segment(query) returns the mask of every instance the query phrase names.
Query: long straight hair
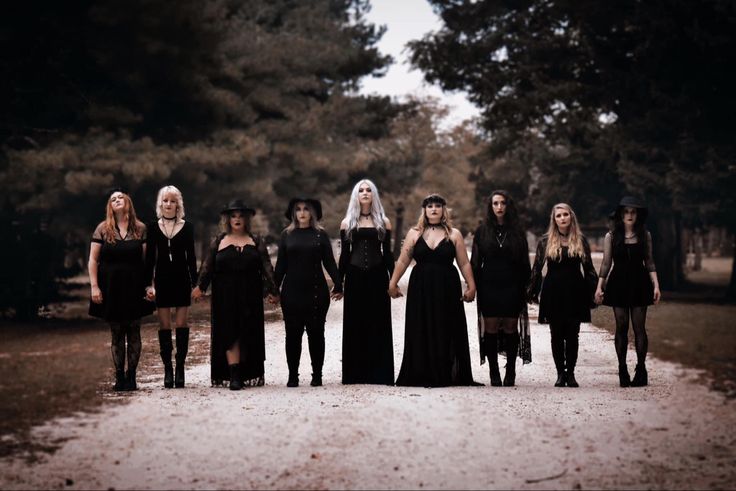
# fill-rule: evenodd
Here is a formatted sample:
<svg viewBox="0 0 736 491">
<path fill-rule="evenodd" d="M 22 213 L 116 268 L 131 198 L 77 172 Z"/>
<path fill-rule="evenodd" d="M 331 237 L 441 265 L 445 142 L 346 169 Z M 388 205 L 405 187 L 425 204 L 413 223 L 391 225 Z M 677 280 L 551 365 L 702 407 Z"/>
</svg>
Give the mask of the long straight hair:
<svg viewBox="0 0 736 491">
<path fill-rule="evenodd" d="M 310 220 L 309 227 L 318 230 L 323 230 L 316 218 L 316 212 L 313 206 L 308 202 L 296 202 L 292 210 L 291 223 L 283 230 L 288 234 L 295 230 L 295 229 L 299 227 L 298 221 L 296 215 L 296 209 L 298 204 L 304 204 L 310 213 Z"/>
<path fill-rule="evenodd" d="M 619 206 L 614 213 L 613 226 L 611 230 L 614 247 L 619 246 L 625 243 L 625 227 L 623 221 L 623 213 L 625 207 Z M 646 208 L 635 208 L 637 212 L 637 217 L 633 227 L 640 243 L 644 243 L 646 240 L 646 222 L 648 214 Z"/>
<path fill-rule="evenodd" d="M 182 220 L 185 215 L 183 196 L 179 189 L 172 185 L 168 185 L 163 187 L 158 191 L 156 203 L 156 214 L 159 219 L 163 217 L 163 213 L 162 209 L 164 196 L 167 194 L 173 194 L 175 197 L 177 202 L 176 217 L 177 222 Z"/>
<path fill-rule="evenodd" d="M 353 231 L 358 228 L 358 223 L 361 209 L 358 197 L 360 188 L 362 184 L 366 184 L 370 187 L 372 197 L 371 216 L 378 233 L 379 240 L 383 240 L 386 230 L 386 215 L 380 199 L 378 190 L 375 184 L 369 179 L 361 179 L 354 187 L 351 193 L 350 199 L 344 219 L 347 223 L 346 233 L 349 239 Z"/>
<path fill-rule="evenodd" d="M 548 239 L 545 254 L 548 259 L 556 261 L 560 261 L 562 256 L 562 236 L 559 231 L 554 217 L 556 209 L 561 208 L 565 209 L 570 213 L 571 219 L 569 232 L 567 236 L 568 242 L 568 255 L 571 257 L 577 257 L 584 258 L 585 252 L 581 234 L 576 216 L 571 206 L 565 203 L 559 203 L 552 206 L 547 234 Z"/>
<path fill-rule="evenodd" d="M 133 204 L 132 200 L 128 194 L 122 193 L 126 208 L 123 213 L 127 215 L 128 221 L 128 234 L 130 234 L 132 229 L 133 239 L 141 239 L 144 224 L 138 220 Z M 117 220 L 109 196 L 106 207 L 106 214 L 104 230 L 104 234 L 106 242 L 111 243 L 116 243 L 115 234 L 117 227 Z"/>
</svg>

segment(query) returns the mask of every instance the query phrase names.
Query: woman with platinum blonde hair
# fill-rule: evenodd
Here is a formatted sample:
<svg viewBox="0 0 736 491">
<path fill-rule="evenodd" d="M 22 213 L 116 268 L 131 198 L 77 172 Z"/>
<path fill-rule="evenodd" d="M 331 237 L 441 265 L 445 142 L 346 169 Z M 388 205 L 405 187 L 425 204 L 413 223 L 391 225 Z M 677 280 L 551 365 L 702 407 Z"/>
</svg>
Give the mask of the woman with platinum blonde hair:
<svg viewBox="0 0 736 491">
<path fill-rule="evenodd" d="M 536 256 L 527 295 L 529 302 L 539 304 L 538 323 L 550 325 L 552 353 L 557 372 L 556 387 L 578 387 L 574 372 L 578 355 L 578 338 L 581 322 L 591 322 L 590 310 L 593 305 L 593 295 L 598 279 L 591 258 L 590 245 L 580 230 L 575 213 L 567 203 L 558 203 L 552 207 L 547 233 L 539 240 L 536 251 Z M 545 262 L 547 263 L 547 274 L 543 279 L 542 272 Z"/>
<path fill-rule="evenodd" d="M 182 194 L 175 186 L 167 185 L 159 190 L 156 203 L 156 213 L 158 220 L 148 225 L 146 265 L 146 295 L 149 300 L 155 300 L 160 324 L 158 332 L 161 358 L 164 366 L 164 388 L 183 388 L 185 383 L 184 365 L 188 349 L 189 329 L 187 325 L 188 309 L 191 303 L 191 293 L 198 279 L 194 240 L 194 226 L 184 219 L 185 214 Z M 171 358 L 173 350 L 172 337 L 172 311 L 176 330 L 176 373 L 175 377 Z"/>
<path fill-rule="evenodd" d="M 394 268 L 394 260 L 391 248 L 391 222 L 385 215 L 376 185 L 368 179 L 363 179 L 354 186 L 344 219 L 341 225 L 341 252 L 339 262 L 340 278 L 343 278 L 345 306 L 343 326 L 342 383 L 347 384 L 361 383 L 393 385 L 394 377 L 392 327 L 388 283 Z"/>
</svg>

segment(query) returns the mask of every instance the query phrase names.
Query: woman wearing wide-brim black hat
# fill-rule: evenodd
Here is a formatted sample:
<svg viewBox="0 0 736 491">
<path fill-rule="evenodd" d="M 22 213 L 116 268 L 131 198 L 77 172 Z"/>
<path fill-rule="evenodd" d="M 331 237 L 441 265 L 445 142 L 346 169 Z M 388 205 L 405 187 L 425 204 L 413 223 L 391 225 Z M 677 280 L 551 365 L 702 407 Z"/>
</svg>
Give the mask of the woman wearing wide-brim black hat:
<svg viewBox="0 0 736 491">
<path fill-rule="evenodd" d="M 273 279 L 273 270 L 265 243 L 261 238 L 251 233 L 251 219 L 256 213 L 255 209 L 248 206 L 239 198 L 230 202 L 221 210 L 220 233 L 212 243 L 200 269 L 197 286 L 192 293 L 194 300 L 199 299 L 211 283 L 212 287 L 211 315 L 212 319 L 211 336 L 211 379 L 214 387 L 228 381 L 231 390 L 239 390 L 245 385 L 264 385 L 265 344 L 263 299 L 266 293 L 271 303 L 277 302 L 277 291 Z"/>
<path fill-rule="evenodd" d="M 636 386 L 646 386 L 648 382 L 645 360 L 648 349 L 648 340 L 645 326 L 647 307 L 657 303 L 661 297 L 655 265 L 652 254 L 652 237 L 645 227 L 648 210 L 643 202 L 632 196 L 624 196 L 615 210 L 612 231 L 607 233 L 604 240 L 604 255 L 595 296 L 596 302 L 613 307 L 616 323 L 615 344 L 619 367 L 619 379 L 621 387 Z M 634 378 L 630 378 L 626 363 L 629 321 L 633 327 L 637 357 L 637 363 Z"/>
<path fill-rule="evenodd" d="M 289 372 L 288 387 L 296 387 L 299 383 L 299 370 L 303 334 L 306 329 L 312 368 L 311 386 L 321 386 L 325 349 L 324 327 L 331 296 L 335 300 L 342 298 L 342 284 L 332 250 L 330 238 L 318 222 L 322 217 L 322 205 L 317 199 L 298 197 L 290 200 L 284 215 L 291 222 L 281 235 L 275 271 L 275 283 L 277 288 L 281 288 L 280 296 L 286 332 L 285 347 Z M 335 286 L 330 294 L 322 269 L 323 265 L 332 279 Z"/>
</svg>

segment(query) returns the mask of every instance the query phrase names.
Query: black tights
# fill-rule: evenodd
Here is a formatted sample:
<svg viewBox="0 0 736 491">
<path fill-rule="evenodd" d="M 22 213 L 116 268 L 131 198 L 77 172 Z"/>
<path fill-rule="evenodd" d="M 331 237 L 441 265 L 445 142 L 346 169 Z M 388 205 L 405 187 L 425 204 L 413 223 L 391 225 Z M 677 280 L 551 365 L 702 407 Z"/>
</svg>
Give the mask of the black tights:
<svg viewBox="0 0 736 491">
<path fill-rule="evenodd" d="M 634 332 L 637 361 L 638 365 L 643 365 L 648 351 L 648 339 L 645 326 L 646 320 L 647 306 L 641 307 L 613 307 L 616 322 L 615 345 L 619 366 L 625 366 L 628 346 L 628 341 L 629 319 L 631 319 L 631 323 Z"/>
<path fill-rule="evenodd" d="M 290 373 L 298 373 L 302 347 L 302 339 L 305 329 L 308 336 L 308 343 L 310 356 L 312 364 L 313 373 L 321 375 L 324 360 L 325 350 L 324 322 L 300 319 L 290 319 L 285 321 L 286 335 L 286 346 L 287 363 Z"/>
<path fill-rule="evenodd" d="M 579 343 L 578 339 L 580 328 L 580 322 L 570 321 L 563 321 L 559 322 L 550 322 L 551 344 L 553 358 L 558 374 L 565 370 L 573 372 L 575 368 L 578 356 Z"/>
<path fill-rule="evenodd" d="M 113 361 L 116 371 L 125 371 L 126 349 L 126 337 L 127 339 L 127 352 L 128 370 L 134 372 L 137 368 L 140 357 L 142 347 L 139 321 L 131 321 L 127 322 L 118 322 L 110 323 L 112 339 L 111 342 L 111 349 Z"/>
</svg>

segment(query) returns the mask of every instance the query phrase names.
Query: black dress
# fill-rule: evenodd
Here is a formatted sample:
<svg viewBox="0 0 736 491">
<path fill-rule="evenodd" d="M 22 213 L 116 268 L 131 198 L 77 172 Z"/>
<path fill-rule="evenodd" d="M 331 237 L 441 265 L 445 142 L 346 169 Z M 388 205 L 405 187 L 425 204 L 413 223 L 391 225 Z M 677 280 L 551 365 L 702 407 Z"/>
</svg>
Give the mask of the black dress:
<svg viewBox="0 0 736 491">
<path fill-rule="evenodd" d="M 343 330 L 342 373 L 342 384 L 360 383 L 394 385 L 393 343 L 390 298 L 388 294 L 388 283 L 394 268 L 394 260 L 390 245 L 392 231 L 386 230 L 381 241 L 376 228 L 356 228 L 349 239 L 344 229 L 341 233 L 340 273 L 345 279 Z"/>
<path fill-rule="evenodd" d="M 453 262 L 455 258 L 455 247 L 449 239 L 444 240 L 433 250 L 421 236 L 415 245 L 413 257 L 416 262 L 411 274 L 407 293 L 405 331 L 405 345 L 402 363 L 396 386 L 411 386 L 438 387 L 458 385 L 477 385 L 472 379 L 466 319 L 462 299 L 461 280 Z"/>
<path fill-rule="evenodd" d="M 191 302 L 191 291 L 197 281 L 197 269 L 194 242 L 194 226 L 189 222 L 185 222 L 181 230 L 169 239 L 160 228 L 158 222 L 154 222 L 148 225 L 148 235 L 146 253 L 146 276 L 147 284 L 151 286 L 155 274 L 156 306 L 160 308 L 189 306 Z"/>
<path fill-rule="evenodd" d="M 608 233 L 604 241 L 604 257 L 599 275 L 603 278 L 608 277 L 605 286 L 604 305 L 615 307 L 640 307 L 654 305 L 654 288 L 649 273 L 656 271 L 652 255 L 651 235 L 647 232 L 646 242 L 627 243 L 623 242 L 613 245 L 612 234 Z M 611 258 L 613 262 L 613 269 L 611 269 Z"/>
<path fill-rule="evenodd" d="M 211 315 L 212 319 L 211 336 L 211 377 L 213 385 L 219 385 L 230 378 L 226 352 L 236 341 L 240 343 L 240 372 L 244 385 L 264 385 L 265 342 L 264 329 L 264 312 L 263 299 L 266 293 L 277 294 L 273 281 L 273 271 L 266 247 L 259 237 L 254 238 L 255 245 L 247 245 L 241 248 L 230 245 L 218 251 L 223 235 L 214 241 L 200 271 L 198 284 L 203 293 L 212 282 Z"/>
<path fill-rule="evenodd" d="M 275 273 L 275 284 L 277 288 L 281 285 L 281 305 L 285 320 L 294 319 L 307 320 L 317 323 L 324 323 L 330 300 L 328 287 L 322 268 L 323 263 L 334 284 L 336 292 L 342 292 L 342 282 L 339 276 L 328 234 L 323 230 L 319 230 L 311 228 L 296 228 L 289 233 L 284 232 L 281 237 Z"/>
<path fill-rule="evenodd" d="M 569 256 L 567 247 L 562 247 L 561 260 L 547 260 L 546 255 L 547 237 L 545 236 L 538 243 L 529 292 L 532 297 L 540 294 L 538 320 L 540 324 L 567 322 L 573 322 L 582 323 L 591 321 L 590 309 L 594 306 L 592 302 L 593 296 L 597 282 L 597 276 L 592 263 L 588 241 L 583 237 L 584 257 Z M 547 273 L 542 281 L 542 270 L 546 260 L 547 266 Z"/>
<path fill-rule="evenodd" d="M 116 242 L 112 243 L 105 241 L 104 222 L 98 225 L 93 234 L 92 242 L 101 244 L 98 271 L 98 285 L 101 291 L 103 301 L 99 304 L 90 302 L 89 315 L 111 322 L 130 322 L 150 314 L 154 311 L 154 304 L 145 300 L 145 267 L 143 253 L 143 245 L 146 239 L 146 231 L 145 226 L 141 224 L 143 228 L 141 238 L 133 239 L 132 229 L 123 240 L 117 230 L 115 234 Z"/>
</svg>

